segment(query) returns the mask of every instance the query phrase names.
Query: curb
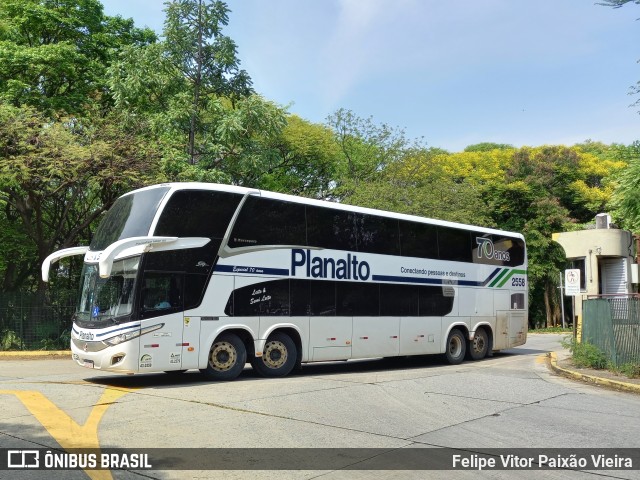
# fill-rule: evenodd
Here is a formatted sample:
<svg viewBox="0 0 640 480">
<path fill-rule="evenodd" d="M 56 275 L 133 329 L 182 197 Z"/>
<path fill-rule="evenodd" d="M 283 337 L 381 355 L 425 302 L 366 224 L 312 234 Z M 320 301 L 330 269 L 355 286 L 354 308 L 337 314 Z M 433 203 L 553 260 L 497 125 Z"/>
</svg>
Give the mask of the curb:
<svg viewBox="0 0 640 480">
<path fill-rule="evenodd" d="M 553 371 L 568 378 L 585 382 L 622 391 L 640 394 L 640 385 L 588 375 L 561 367 L 557 363 L 557 356 L 556 352 L 551 352 L 547 354 L 549 366 Z"/>
<path fill-rule="evenodd" d="M 27 357 L 34 358 L 43 358 L 65 356 L 71 358 L 71 350 L 62 351 L 4 351 L 0 352 L 0 359 L 14 359 Z"/>
</svg>

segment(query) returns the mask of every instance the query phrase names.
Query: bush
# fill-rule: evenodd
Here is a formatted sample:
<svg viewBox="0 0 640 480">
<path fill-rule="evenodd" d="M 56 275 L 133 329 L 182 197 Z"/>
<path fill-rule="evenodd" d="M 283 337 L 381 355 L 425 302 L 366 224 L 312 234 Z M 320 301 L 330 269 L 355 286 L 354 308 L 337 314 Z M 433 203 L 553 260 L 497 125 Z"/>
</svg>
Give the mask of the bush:
<svg viewBox="0 0 640 480">
<path fill-rule="evenodd" d="M 579 343 L 571 337 L 567 337 L 562 342 L 563 347 L 569 349 L 572 354 L 572 358 L 575 366 L 597 369 L 604 369 L 608 368 L 610 362 L 606 354 L 596 346 L 586 342 Z"/>
<path fill-rule="evenodd" d="M 630 378 L 640 378 L 640 365 L 632 363 L 627 363 L 619 366 L 617 369 L 618 372 Z"/>
<path fill-rule="evenodd" d="M 22 341 L 19 336 L 14 330 L 5 329 L 0 332 L 0 351 L 16 350 L 22 348 Z"/>
</svg>

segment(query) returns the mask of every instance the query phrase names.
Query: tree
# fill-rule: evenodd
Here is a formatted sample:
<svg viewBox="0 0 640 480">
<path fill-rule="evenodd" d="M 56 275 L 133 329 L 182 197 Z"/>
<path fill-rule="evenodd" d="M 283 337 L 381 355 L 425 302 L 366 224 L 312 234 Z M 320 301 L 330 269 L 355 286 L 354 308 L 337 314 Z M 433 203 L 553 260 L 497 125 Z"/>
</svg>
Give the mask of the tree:
<svg viewBox="0 0 640 480">
<path fill-rule="evenodd" d="M 240 70 L 234 42 L 222 33 L 222 27 L 228 25 L 228 10 L 224 2 L 197 0 L 176 0 L 167 3 L 163 41 L 152 45 L 134 46 L 124 49 L 109 70 L 109 84 L 114 94 L 117 108 L 121 109 L 133 120 L 142 117 L 149 119 L 150 134 L 160 145 L 163 152 L 165 172 L 169 179 L 214 181 L 247 184 L 240 176 L 253 171 L 246 167 L 261 160 L 263 140 L 280 133 L 286 124 L 284 109 L 252 92 L 250 78 L 244 70 Z"/>
<path fill-rule="evenodd" d="M 222 34 L 222 27 L 228 25 L 228 7 L 224 2 L 211 0 L 174 0 L 167 3 L 164 32 L 165 40 L 164 45 L 168 60 L 188 81 L 190 85 L 191 109 L 188 136 L 188 148 L 190 164 L 197 163 L 200 153 L 196 141 L 200 111 L 206 108 L 207 94 L 233 99 L 246 96 L 252 93 L 251 81 L 247 73 L 239 68 L 236 45 L 229 37 Z"/>
<path fill-rule="evenodd" d="M 39 267 L 46 256 L 56 249 L 75 245 L 89 240 L 91 226 L 119 195 L 130 189 L 153 181 L 157 165 L 157 155 L 152 145 L 145 144 L 134 130 L 122 128 L 120 120 L 115 117 L 73 118 L 55 119 L 44 115 L 31 107 L 15 107 L 0 104 L 0 203 L 3 207 L 0 224 L 10 227 L 13 238 L 3 237 L 4 245 L 24 241 L 24 244 L 14 246 L 11 257 L 4 257 L 3 290 L 12 290 L 36 286 L 40 289 L 44 288 L 39 275 Z"/>
<path fill-rule="evenodd" d="M 105 16 L 99 0 L 4 0 L 0 5 L 0 100 L 16 106 L 27 105 L 35 106 L 46 114 L 61 112 L 81 114 L 91 102 L 109 102 L 109 97 L 105 83 L 105 71 L 117 51 L 125 45 L 132 44 L 143 45 L 155 40 L 155 35 L 150 29 L 136 29 L 131 20 Z"/>
<path fill-rule="evenodd" d="M 349 197 L 361 182 L 367 182 L 375 179 L 376 175 L 390 165 L 404 157 L 407 151 L 420 149 L 424 147 L 422 139 L 411 140 L 407 139 L 403 130 L 384 124 L 376 125 L 371 117 L 365 119 L 357 116 L 350 110 L 340 109 L 327 118 L 327 124 L 333 131 L 341 150 L 343 159 L 342 166 L 333 194 L 336 199 L 345 199 Z"/>
<path fill-rule="evenodd" d="M 340 168 L 340 150 L 332 131 L 326 125 L 314 124 L 294 115 L 289 115 L 286 119 L 286 125 L 278 135 L 269 135 L 257 145 L 256 160 L 253 165 L 242 161 L 243 171 L 235 175 L 255 187 L 269 190 L 322 199 L 330 196 Z"/>
<path fill-rule="evenodd" d="M 348 203 L 374 208 L 463 223 L 490 226 L 495 224 L 486 212 L 481 194 L 482 190 L 472 179 L 453 176 L 445 167 L 444 157 L 455 157 L 456 154 L 444 154 L 438 149 L 423 149 L 407 152 L 405 157 L 388 166 L 373 179 L 360 182 L 347 199 Z"/>
<path fill-rule="evenodd" d="M 609 205 L 612 209 L 612 215 L 618 224 L 624 228 L 637 233 L 640 232 L 640 196 L 637 195 L 640 190 L 640 141 L 637 141 L 624 149 L 618 148 L 616 153 L 626 158 L 628 162 L 626 168 L 620 170 L 615 179 L 615 187 Z"/>
<path fill-rule="evenodd" d="M 555 289 L 559 272 L 564 268 L 565 256 L 560 246 L 551 240 L 552 233 L 563 231 L 578 223 L 590 222 L 608 200 L 611 194 L 610 179 L 614 172 L 623 165 L 619 162 L 601 159 L 579 147 L 553 146 L 545 146 L 536 148 L 524 147 L 514 151 L 512 160 L 504 173 L 503 181 L 492 182 L 485 196 L 493 219 L 500 228 L 522 232 L 527 240 L 530 264 L 529 270 L 531 317 L 533 324 L 544 321 L 549 326 L 555 326 L 560 320 L 559 298 Z"/>
<path fill-rule="evenodd" d="M 501 144 L 489 142 L 483 142 L 476 144 L 467 146 L 464 150 L 466 152 L 486 152 L 494 150 L 511 150 L 515 148 L 509 144 Z"/>
</svg>

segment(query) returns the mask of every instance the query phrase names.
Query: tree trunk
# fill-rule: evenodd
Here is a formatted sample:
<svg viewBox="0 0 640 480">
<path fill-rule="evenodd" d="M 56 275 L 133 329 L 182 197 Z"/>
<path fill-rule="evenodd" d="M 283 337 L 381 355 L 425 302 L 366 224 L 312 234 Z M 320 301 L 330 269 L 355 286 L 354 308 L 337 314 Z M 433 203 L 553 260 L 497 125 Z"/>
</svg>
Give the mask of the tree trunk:
<svg viewBox="0 0 640 480">
<path fill-rule="evenodd" d="M 189 141 L 189 153 L 190 163 L 194 166 L 196 162 L 195 138 L 197 115 L 200 99 L 200 91 L 202 80 L 202 65 L 203 61 L 202 56 L 203 41 L 202 8 L 202 0 L 200 0 L 198 7 L 198 50 L 196 64 L 197 66 L 196 77 L 194 81 L 194 98 L 190 122 Z"/>
</svg>

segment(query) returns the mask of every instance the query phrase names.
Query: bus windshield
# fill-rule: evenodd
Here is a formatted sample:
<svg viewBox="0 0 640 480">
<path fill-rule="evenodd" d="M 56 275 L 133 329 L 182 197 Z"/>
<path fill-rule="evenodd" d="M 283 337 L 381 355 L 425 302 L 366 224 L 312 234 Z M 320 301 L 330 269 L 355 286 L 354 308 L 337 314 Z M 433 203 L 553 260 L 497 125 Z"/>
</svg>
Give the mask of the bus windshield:
<svg viewBox="0 0 640 480">
<path fill-rule="evenodd" d="M 140 256 L 114 261 L 111 275 L 105 279 L 99 277 L 97 264 L 84 264 L 81 276 L 79 301 L 76 311 L 75 320 L 78 325 L 85 328 L 102 328 L 118 323 L 121 318 L 130 315 L 133 309 L 134 291 Z"/>
<path fill-rule="evenodd" d="M 100 223 L 90 245 L 91 251 L 102 251 L 111 244 L 124 238 L 148 235 L 150 227 L 162 199 L 169 190 L 168 186 L 140 191 L 120 197 L 114 204 Z"/>
</svg>

